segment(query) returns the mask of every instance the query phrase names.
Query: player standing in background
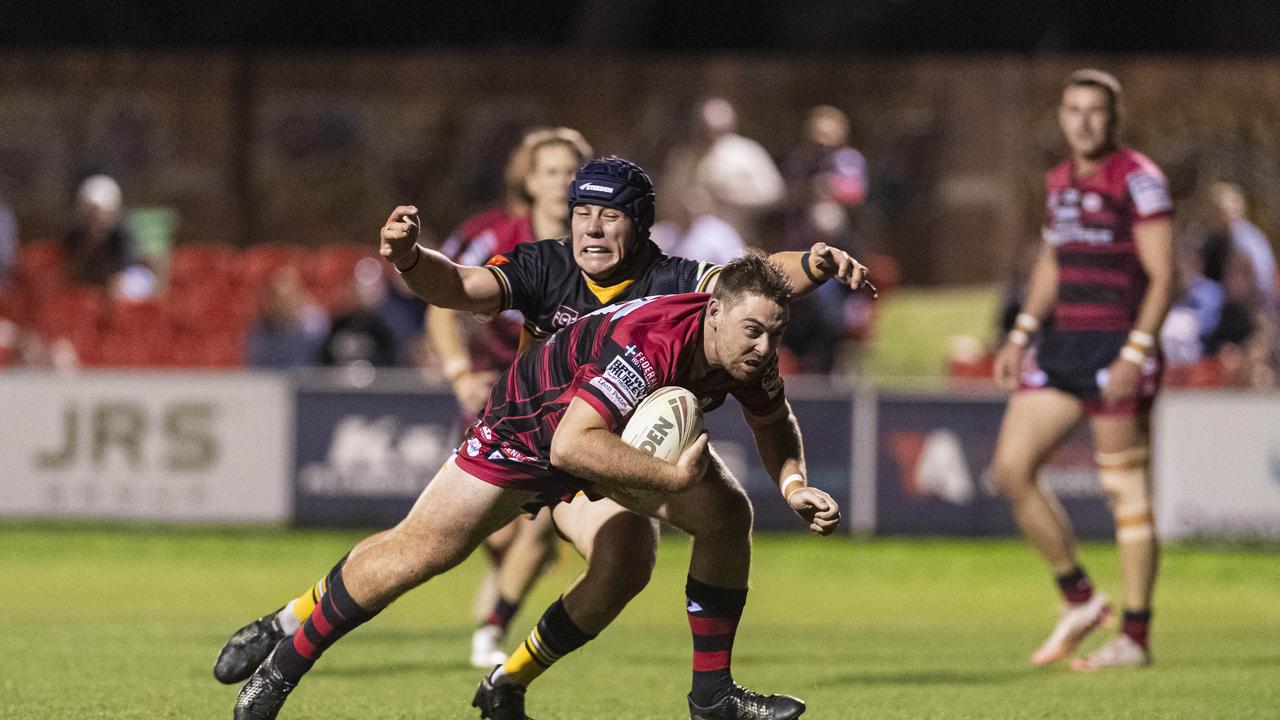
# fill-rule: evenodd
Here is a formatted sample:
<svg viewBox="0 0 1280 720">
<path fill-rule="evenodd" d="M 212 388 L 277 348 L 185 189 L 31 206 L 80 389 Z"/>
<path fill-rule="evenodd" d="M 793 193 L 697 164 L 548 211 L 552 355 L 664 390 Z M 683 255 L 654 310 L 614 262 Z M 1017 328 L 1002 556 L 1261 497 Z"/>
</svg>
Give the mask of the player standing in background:
<svg viewBox="0 0 1280 720">
<path fill-rule="evenodd" d="M 1175 270 L 1172 248 L 1172 204 L 1164 175 L 1146 156 L 1117 144 L 1122 94 L 1116 78 L 1096 70 L 1079 70 L 1068 76 L 1060 99 L 1059 122 L 1070 149 L 1070 159 L 1048 172 L 1044 242 L 1030 278 L 1025 305 L 995 362 L 995 380 L 1018 391 L 1009 401 L 992 464 L 996 482 L 1010 502 L 1022 532 L 1054 572 L 1064 601 L 1061 618 L 1049 637 L 1031 659 L 1040 666 L 1068 656 L 1111 612 L 1104 594 L 1093 587 L 1078 558 L 1074 533 L 1060 503 L 1037 484 L 1037 470 L 1084 416 L 1089 415 L 1100 478 L 1115 520 L 1124 613 L 1121 632 L 1086 658 L 1073 659 L 1074 669 L 1146 666 L 1151 660 L 1147 636 L 1159 553 L 1152 514 L 1152 484 L 1149 469 L 1149 412 L 1160 381 L 1161 359 L 1155 340 L 1173 297 Z M 1033 335 L 1040 332 L 1035 355 L 1026 352 Z"/>
<path fill-rule="evenodd" d="M 740 485 L 708 449 L 704 433 L 671 464 L 627 445 L 617 436 L 634 408 L 653 391 L 670 384 L 688 388 L 708 412 L 717 408 L 730 393 L 740 401 L 763 463 L 790 504 L 817 534 L 830 534 L 839 522 L 838 506 L 829 495 L 806 485 L 802 438 L 777 374 L 777 349 L 787 321 L 791 285 L 779 269 L 757 254 L 727 264 L 713 294 L 693 293 L 638 299 L 586 315 L 522 355 L 495 386 L 487 406 L 455 457 L 440 470 L 404 520 L 391 529 L 364 540 L 334 566 L 328 588 L 311 618 L 292 637 L 283 639 L 243 687 L 234 708 L 237 720 L 270 720 L 326 649 L 407 591 L 460 563 L 488 533 L 532 507 L 560 502 L 583 492 L 590 498 L 609 496 L 636 512 L 672 523 L 694 536 L 687 587 L 689 620 L 694 639 L 694 690 L 688 702 L 692 720 L 790 720 L 804 713 L 804 703 L 787 696 L 762 696 L 735 684 L 727 667 L 746 594 L 750 562 L 751 508 Z M 480 268 L 459 268 L 416 249 L 391 256 L 404 274 L 417 269 L 434 280 L 436 302 L 479 308 L 504 293 L 500 278 Z M 562 649 L 535 630 L 535 651 L 556 659 Z M 580 582 L 549 611 L 564 615 L 573 595 L 590 592 Z M 713 703 L 699 701 L 700 681 L 709 688 L 725 685 Z M 631 233 L 629 217 L 610 220 L 621 233 Z M 585 635 L 570 622 L 561 626 L 577 636 Z M 590 636 L 569 638 L 582 645 Z"/>
<path fill-rule="evenodd" d="M 504 168 L 507 212 L 492 210 L 470 218 L 442 244 L 441 253 L 461 265 L 478 265 L 534 239 L 566 236 L 569 232 L 567 190 L 577 168 L 591 155 L 591 148 L 577 130 L 562 128 L 536 128 L 526 133 Z M 491 564 L 477 601 L 480 625 L 473 633 L 470 660 L 474 667 L 488 669 L 507 660 L 502 646 L 509 624 L 542 571 L 555 561 L 556 539 L 548 510 L 530 518 L 520 518 L 485 541 Z M 483 323 L 474 322 L 463 313 L 436 306 L 428 306 L 427 331 L 457 400 L 465 428 L 483 407 L 496 376 L 511 365 L 521 345 L 521 315 L 513 310 Z M 294 610 L 310 610 L 305 601 Z M 295 615 L 300 623 L 307 615 Z"/>
</svg>

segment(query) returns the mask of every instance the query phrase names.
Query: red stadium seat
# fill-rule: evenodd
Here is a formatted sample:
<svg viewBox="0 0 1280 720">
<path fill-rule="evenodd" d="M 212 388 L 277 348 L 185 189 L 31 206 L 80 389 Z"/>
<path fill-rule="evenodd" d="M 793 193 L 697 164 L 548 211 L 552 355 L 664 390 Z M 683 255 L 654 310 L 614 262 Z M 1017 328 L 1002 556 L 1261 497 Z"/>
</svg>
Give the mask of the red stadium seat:
<svg viewBox="0 0 1280 720">
<path fill-rule="evenodd" d="M 37 310 L 36 330 L 44 337 L 49 340 L 60 337 L 69 337 L 75 334 L 95 331 L 101 321 L 106 303 L 105 293 L 100 288 L 86 287 L 69 287 L 61 292 L 49 296 L 41 301 Z"/>
<path fill-rule="evenodd" d="M 275 270 L 290 264 L 301 267 L 304 263 L 305 249 L 299 245 L 274 243 L 249 247 L 241 252 L 238 259 L 239 266 L 236 272 L 236 278 L 239 283 L 254 288 L 260 288 Z"/>
<path fill-rule="evenodd" d="M 169 282 L 171 287 L 184 287 L 207 284 L 211 282 L 228 283 L 234 275 L 239 259 L 235 248 L 225 245 L 192 245 L 175 247 L 170 258 Z"/>
</svg>

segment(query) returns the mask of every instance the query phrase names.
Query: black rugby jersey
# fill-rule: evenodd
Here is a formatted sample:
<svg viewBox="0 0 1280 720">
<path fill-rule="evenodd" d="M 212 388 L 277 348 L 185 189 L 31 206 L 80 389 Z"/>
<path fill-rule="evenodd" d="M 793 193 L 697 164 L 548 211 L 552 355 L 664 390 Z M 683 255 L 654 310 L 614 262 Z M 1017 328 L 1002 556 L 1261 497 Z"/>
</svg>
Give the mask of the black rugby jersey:
<svg viewBox="0 0 1280 720">
<path fill-rule="evenodd" d="M 521 244 L 509 252 L 495 256 L 486 264 L 501 286 L 503 310 L 515 309 L 524 314 L 526 331 L 536 339 L 544 338 L 584 316 L 605 306 L 650 296 L 704 291 L 721 270 L 720 265 L 664 255 L 651 241 L 640 249 L 642 270 L 633 273 L 633 277 L 608 286 L 598 286 L 587 279 L 574 261 L 572 240 L 564 238 Z"/>
</svg>

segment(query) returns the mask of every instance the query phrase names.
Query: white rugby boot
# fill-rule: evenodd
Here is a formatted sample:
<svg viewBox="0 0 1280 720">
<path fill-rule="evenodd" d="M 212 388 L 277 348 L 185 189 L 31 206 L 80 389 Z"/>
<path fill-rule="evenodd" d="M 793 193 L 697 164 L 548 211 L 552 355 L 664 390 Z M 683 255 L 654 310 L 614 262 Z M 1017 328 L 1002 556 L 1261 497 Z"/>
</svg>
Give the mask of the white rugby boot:
<svg viewBox="0 0 1280 720">
<path fill-rule="evenodd" d="M 1125 668 L 1144 667 L 1151 664 L 1150 650 L 1126 635 L 1122 633 L 1112 638 L 1092 653 L 1086 658 L 1073 658 L 1071 668 L 1078 671 L 1093 671 L 1111 668 Z"/>
<path fill-rule="evenodd" d="M 1090 600 L 1076 604 L 1064 604 L 1059 620 L 1050 636 L 1032 656 L 1031 662 L 1036 665 L 1046 665 L 1070 655 L 1087 635 L 1102 624 L 1110 615 L 1112 611 L 1104 593 L 1096 590 Z"/>
<path fill-rule="evenodd" d="M 500 627 L 486 624 L 476 629 L 473 634 L 470 661 L 471 666 L 480 669 L 490 669 L 497 665 L 505 664 L 508 656 L 502 649 L 502 644 L 505 634 Z"/>
</svg>

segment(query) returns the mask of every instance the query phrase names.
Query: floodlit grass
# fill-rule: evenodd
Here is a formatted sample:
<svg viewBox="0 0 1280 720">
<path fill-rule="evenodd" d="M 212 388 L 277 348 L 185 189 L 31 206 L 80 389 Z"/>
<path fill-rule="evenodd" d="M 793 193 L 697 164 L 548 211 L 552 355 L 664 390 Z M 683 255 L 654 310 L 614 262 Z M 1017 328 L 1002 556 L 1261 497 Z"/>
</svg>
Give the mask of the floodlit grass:
<svg viewBox="0 0 1280 720">
<path fill-rule="evenodd" d="M 927 378 L 940 385 L 945 372 L 951 338 L 958 335 L 971 335 L 984 344 L 991 339 L 1002 290 L 998 285 L 986 286 L 927 288 L 898 288 L 884 299 L 876 325 L 876 335 L 868 356 L 867 372 L 880 385 L 892 385 L 906 378 Z"/>
<path fill-rule="evenodd" d="M 810 702 L 806 718 L 1135 718 L 1275 718 L 1280 710 L 1280 564 L 1265 550 L 1171 548 L 1166 552 L 1153 635 L 1157 664 L 1149 670 L 1079 676 L 1063 667 L 1035 670 L 1025 660 L 1053 622 L 1053 585 L 1030 551 L 1014 541 L 877 541 L 857 545 L 843 538 L 758 537 L 753 590 L 734 656 L 737 678 L 759 690 L 795 693 Z M 231 630 L 300 592 L 360 537 L 352 533 L 267 530 L 149 529 L 88 525 L 0 524 L 0 619 L 0 718 L 228 718 L 237 689 L 219 685 L 210 674 L 215 655 Z M 466 666 L 472 592 L 483 565 L 477 556 L 457 570 L 414 592 L 331 650 L 290 700 L 281 718 L 473 718 L 469 703 L 479 673 Z M 565 659 L 532 687 L 528 710 L 538 720 L 684 718 L 691 645 L 681 599 L 689 541 L 666 536 L 654 581 L 613 626 L 591 645 Z M 541 583 L 514 625 L 522 634 L 582 566 L 571 557 Z M 1110 546 L 1086 546 L 1085 558 L 1097 581 L 1114 594 L 1116 569 Z"/>
</svg>

